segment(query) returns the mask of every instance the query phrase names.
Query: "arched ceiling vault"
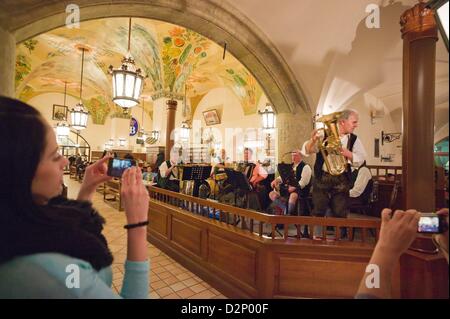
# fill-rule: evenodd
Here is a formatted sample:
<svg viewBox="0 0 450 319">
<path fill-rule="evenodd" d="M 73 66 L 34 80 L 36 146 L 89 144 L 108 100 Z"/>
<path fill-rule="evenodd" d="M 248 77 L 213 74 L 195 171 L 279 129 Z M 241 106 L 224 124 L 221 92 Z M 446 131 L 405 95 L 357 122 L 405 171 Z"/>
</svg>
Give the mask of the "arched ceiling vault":
<svg viewBox="0 0 450 319">
<path fill-rule="evenodd" d="M 141 1 L 123 0 L 106 3 L 100 0 L 81 0 L 76 2 L 80 8 L 80 20 L 85 21 L 110 17 L 124 17 L 128 16 L 162 20 L 176 24 L 193 30 L 219 44 L 226 43 L 230 53 L 248 69 L 260 85 L 278 113 L 309 111 L 308 101 L 293 74 L 277 50 L 266 36 L 251 22 L 242 14 L 226 1 L 220 0 L 201 1 L 193 0 L 176 1 L 172 0 L 153 0 L 151 4 Z M 66 5 L 70 3 L 66 1 L 55 2 L 50 0 L 44 1 L 28 0 L 21 6 L 19 1 L 6 0 L 0 3 L 2 27 L 10 31 L 14 32 L 17 42 L 21 42 L 40 34 L 65 25 L 67 15 L 65 11 Z"/>
</svg>

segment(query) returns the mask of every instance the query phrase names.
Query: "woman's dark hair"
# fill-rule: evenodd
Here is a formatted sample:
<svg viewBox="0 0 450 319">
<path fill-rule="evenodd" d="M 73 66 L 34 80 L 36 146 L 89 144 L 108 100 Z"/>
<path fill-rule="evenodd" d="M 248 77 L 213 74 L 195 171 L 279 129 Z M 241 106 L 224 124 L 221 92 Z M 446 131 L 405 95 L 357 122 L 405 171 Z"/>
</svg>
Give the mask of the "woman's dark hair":
<svg viewBox="0 0 450 319">
<path fill-rule="evenodd" d="M 15 221 L 19 218 L 24 218 L 29 217 L 35 212 L 37 207 L 33 202 L 31 187 L 34 176 L 42 154 L 46 146 L 46 139 L 47 127 L 40 113 L 32 107 L 18 100 L 0 96 L 0 136 L 2 137 L 0 157 L 0 221 Z"/>
</svg>

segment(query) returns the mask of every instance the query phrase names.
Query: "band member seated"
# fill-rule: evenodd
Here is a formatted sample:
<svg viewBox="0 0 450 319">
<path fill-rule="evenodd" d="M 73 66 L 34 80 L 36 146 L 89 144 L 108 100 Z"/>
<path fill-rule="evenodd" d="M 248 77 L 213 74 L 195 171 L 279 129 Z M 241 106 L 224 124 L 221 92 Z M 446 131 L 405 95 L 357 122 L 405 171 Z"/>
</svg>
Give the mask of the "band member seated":
<svg viewBox="0 0 450 319">
<path fill-rule="evenodd" d="M 264 180 L 268 177 L 268 173 L 264 168 L 261 163 L 257 162 L 255 164 L 252 160 L 253 150 L 249 148 L 244 148 L 244 165 L 246 165 L 244 171 L 253 189 L 253 194 L 258 196 L 249 196 L 248 203 L 248 208 L 258 210 L 262 210 L 266 206 L 264 202 L 266 200 L 268 191 L 261 183 Z"/>
<path fill-rule="evenodd" d="M 178 169 L 176 166 L 179 160 L 179 155 L 178 150 L 173 149 L 170 154 L 170 160 L 165 160 L 159 167 L 159 175 L 157 179 L 158 186 L 162 188 L 170 190 L 176 192 L 180 192 L 180 185 L 178 173 Z"/>
<path fill-rule="evenodd" d="M 269 197 L 274 204 L 276 209 L 284 210 L 286 200 L 288 203 L 288 209 L 287 213 L 290 215 L 297 215 L 295 209 L 297 201 L 300 199 L 299 204 L 300 215 L 308 215 L 307 202 L 306 202 L 310 191 L 312 171 L 310 166 L 303 162 L 300 150 L 294 150 L 291 155 L 293 175 L 295 179 L 294 181 L 283 181 L 281 175 L 274 180 L 271 184 L 271 186 L 274 190 L 270 192 Z M 279 188 L 279 191 L 275 190 Z"/>
<path fill-rule="evenodd" d="M 372 175 L 369 168 L 367 167 L 365 161 L 362 166 L 352 172 L 351 187 L 352 187 L 349 192 L 350 200 L 349 205 L 350 207 L 355 206 L 359 206 L 368 205 L 370 198 L 373 188 L 373 184 Z"/>
</svg>

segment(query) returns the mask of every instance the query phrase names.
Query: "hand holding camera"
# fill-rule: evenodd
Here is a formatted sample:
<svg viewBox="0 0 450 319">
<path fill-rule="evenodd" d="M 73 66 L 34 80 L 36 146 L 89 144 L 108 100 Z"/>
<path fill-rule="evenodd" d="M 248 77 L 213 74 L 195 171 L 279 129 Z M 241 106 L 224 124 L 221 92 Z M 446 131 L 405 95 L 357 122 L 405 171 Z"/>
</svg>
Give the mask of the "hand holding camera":
<svg viewBox="0 0 450 319">
<path fill-rule="evenodd" d="M 126 169 L 130 168 L 131 167 L 136 166 L 136 161 L 131 159 L 110 158 L 108 164 L 107 175 L 112 177 L 121 178 Z"/>
<path fill-rule="evenodd" d="M 132 167 L 124 171 L 122 178 L 121 194 L 123 201 L 128 224 L 136 224 L 148 220 L 149 195 L 147 190 L 143 183 L 141 170 L 137 167 Z"/>
<path fill-rule="evenodd" d="M 85 175 L 84 173 L 83 183 L 80 189 L 77 199 L 80 200 L 91 200 L 93 194 L 98 186 L 103 183 L 111 179 L 111 178 L 107 172 L 107 167 L 106 162 L 111 159 L 108 155 L 90 165 L 85 169 Z"/>
</svg>

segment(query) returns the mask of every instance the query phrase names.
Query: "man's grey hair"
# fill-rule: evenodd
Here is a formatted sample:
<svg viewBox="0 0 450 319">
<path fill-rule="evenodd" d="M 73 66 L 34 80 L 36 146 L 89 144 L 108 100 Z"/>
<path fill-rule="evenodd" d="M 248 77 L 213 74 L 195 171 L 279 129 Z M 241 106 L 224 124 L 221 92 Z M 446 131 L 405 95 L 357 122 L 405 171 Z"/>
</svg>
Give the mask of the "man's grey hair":
<svg viewBox="0 0 450 319">
<path fill-rule="evenodd" d="M 345 109 L 344 111 L 343 109 L 341 116 L 339 117 L 339 121 L 344 120 L 348 120 L 348 118 L 352 115 L 360 116 L 359 115 L 359 114 L 356 110 L 352 109 Z"/>
</svg>

